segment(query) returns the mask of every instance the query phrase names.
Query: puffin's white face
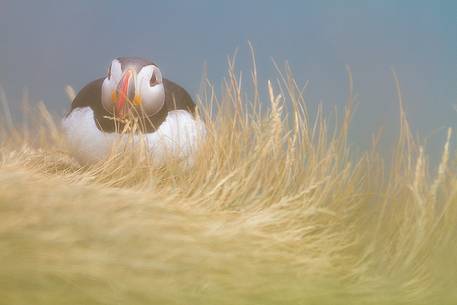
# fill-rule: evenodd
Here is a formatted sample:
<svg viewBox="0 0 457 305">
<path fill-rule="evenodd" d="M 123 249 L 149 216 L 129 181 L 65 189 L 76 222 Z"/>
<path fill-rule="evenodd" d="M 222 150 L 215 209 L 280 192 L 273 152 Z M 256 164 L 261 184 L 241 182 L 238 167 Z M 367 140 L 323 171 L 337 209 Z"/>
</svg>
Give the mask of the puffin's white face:
<svg viewBox="0 0 457 305">
<path fill-rule="evenodd" d="M 103 107 L 109 112 L 120 118 L 124 118 L 129 112 L 137 116 L 145 117 L 146 116 L 151 116 L 157 113 L 162 109 L 165 99 L 165 93 L 161 73 L 158 67 L 152 64 L 138 68 L 134 65 L 125 64 L 123 69 L 118 59 L 113 59 L 107 76 L 104 80 L 102 86 L 101 98 Z"/>
</svg>

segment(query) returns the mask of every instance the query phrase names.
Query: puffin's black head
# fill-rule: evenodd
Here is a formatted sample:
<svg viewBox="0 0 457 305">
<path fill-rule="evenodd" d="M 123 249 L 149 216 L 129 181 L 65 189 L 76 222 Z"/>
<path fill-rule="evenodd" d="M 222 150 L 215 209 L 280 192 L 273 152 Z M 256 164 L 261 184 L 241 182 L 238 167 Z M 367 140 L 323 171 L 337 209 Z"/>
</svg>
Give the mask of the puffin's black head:
<svg viewBox="0 0 457 305">
<path fill-rule="evenodd" d="M 103 107 L 109 112 L 119 118 L 123 118 L 130 113 L 134 115 L 145 116 L 151 116 L 159 112 L 164 105 L 165 99 L 165 93 L 160 70 L 155 64 L 149 61 L 139 58 L 121 57 L 113 60 L 109 68 L 107 77 L 103 80 L 101 98 Z"/>
</svg>

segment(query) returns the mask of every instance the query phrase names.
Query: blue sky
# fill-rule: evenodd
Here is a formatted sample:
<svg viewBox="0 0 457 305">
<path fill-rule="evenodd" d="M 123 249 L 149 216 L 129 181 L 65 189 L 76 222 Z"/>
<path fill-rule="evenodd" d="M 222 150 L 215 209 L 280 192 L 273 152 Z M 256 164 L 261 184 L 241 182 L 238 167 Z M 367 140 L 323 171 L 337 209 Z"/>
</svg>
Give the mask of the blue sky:
<svg viewBox="0 0 457 305">
<path fill-rule="evenodd" d="M 44 100 L 54 113 L 61 114 L 69 107 L 63 88 L 67 83 L 78 89 L 86 83 L 104 74 L 112 58 L 120 56 L 143 56 L 157 62 L 165 76 L 178 82 L 195 95 L 198 91 L 204 63 L 208 65 L 209 78 L 219 85 L 227 71 L 226 58 L 240 47 L 238 66 L 248 73 L 249 65 L 248 39 L 255 47 L 261 81 L 276 77 L 271 61 L 272 56 L 278 63 L 288 60 L 300 82 L 309 81 L 306 97 L 311 108 L 322 101 L 327 109 L 344 104 L 347 94 L 346 64 L 351 66 L 359 103 L 353 126 L 353 138 L 359 142 L 366 142 L 377 128 L 385 126 L 387 135 L 395 133 L 398 119 L 397 103 L 391 69 L 395 69 L 400 79 L 406 108 L 415 132 L 425 137 L 438 133 L 443 139 L 445 126 L 457 127 L 457 112 L 452 109 L 457 102 L 457 1 L 172 1 L 40 1 L 0 0 L 0 84 L 5 88 L 11 103 L 19 103 L 23 88 L 27 88 L 32 101 Z"/>
</svg>

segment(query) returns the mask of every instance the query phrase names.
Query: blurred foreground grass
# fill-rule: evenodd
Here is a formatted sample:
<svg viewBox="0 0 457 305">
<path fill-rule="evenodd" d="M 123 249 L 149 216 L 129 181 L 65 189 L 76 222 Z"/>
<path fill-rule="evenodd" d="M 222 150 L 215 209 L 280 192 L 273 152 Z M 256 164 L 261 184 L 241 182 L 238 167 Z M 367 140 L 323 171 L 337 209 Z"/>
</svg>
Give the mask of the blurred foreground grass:
<svg viewBox="0 0 457 305">
<path fill-rule="evenodd" d="M 453 136 L 450 129 L 439 167 L 430 168 L 426 153 L 412 136 L 400 102 L 400 126 L 398 144 L 391 160 L 385 161 L 378 155 L 375 142 L 373 149 L 357 157 L 351 156 L 347 141 L 352 109 L 352 83 L 348 105 L 342 119 L 332 131 L 321 110 L 311 121 L 302 93 L 288 66 L 280 74 L 278 82 L 266 86 L 270 107 L 261 102 L 255 69 L 252 75 L 252 94 L 248 95 L 231 60 L 222 95 L 217 96 L 211 82 L 206 82 L 199 95 L 200 115 L 208 124 L 209 136 L 193 169 L 183 169 L 175 160 L 161 168 L 152 168 L 136 150 L 113 155 L 108 161 L 90 166 L 79 165 L 68 152 L 59 131 L 44 107 L 37 107 L 42 115 L 26 128 L 12 128 L 7 119 L 1 124 L 0 171 L 0 304 L 393 304 L 457 304 L 457 155 L 448 148 Z"/>
</svg>

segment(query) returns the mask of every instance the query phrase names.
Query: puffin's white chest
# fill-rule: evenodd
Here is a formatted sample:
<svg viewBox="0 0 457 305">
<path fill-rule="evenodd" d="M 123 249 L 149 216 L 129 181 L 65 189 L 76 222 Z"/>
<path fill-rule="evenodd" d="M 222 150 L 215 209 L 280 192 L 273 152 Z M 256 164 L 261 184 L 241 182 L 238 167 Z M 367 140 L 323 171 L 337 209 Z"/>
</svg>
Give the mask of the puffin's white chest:
<svg viewBox="0 0 457 305">
<path fill-rule="evenodd" d="M 129 138 L 135 142 L 145 141 L 151 153 L 156 164 L 160 164 L 169 156 L 186 159 L 191 159 L 201 141 L 206 135 L 206 128 L 202 122 L 193 118 L 189 112 L 182 110 L 177 110 L 169 112 L 166 119 L 155 132 L 144 135 L 134 135 Z M 87 163 L 91 163 L 105 159 L 110 153 L 114 144 L 126 138 L 126 136 L 118 133 L 105 133 L 99 130 L 95 125 L 94 114 L 90 107 L 74 109 L 67 117 L 62 120 L 62 125 L 65 136 L 69 146 L 76 158 L 82 162 Z"/>
</svg>

